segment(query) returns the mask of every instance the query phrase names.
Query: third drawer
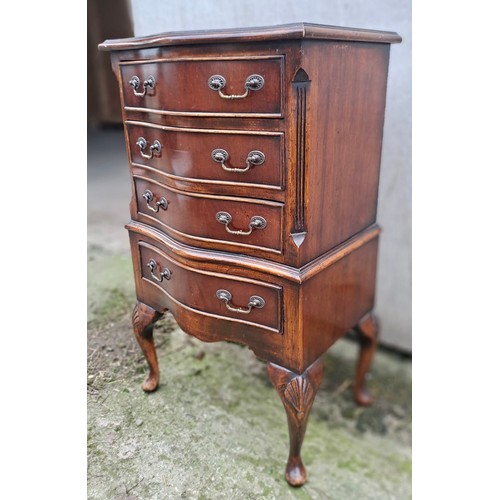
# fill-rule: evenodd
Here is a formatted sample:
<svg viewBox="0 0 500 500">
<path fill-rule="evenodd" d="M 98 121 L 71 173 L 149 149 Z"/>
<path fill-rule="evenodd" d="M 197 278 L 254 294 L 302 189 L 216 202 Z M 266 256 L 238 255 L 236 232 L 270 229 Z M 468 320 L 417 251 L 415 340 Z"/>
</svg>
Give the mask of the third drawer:
<svg viewBox="0 0 500 500">
<path fill-rule="evenodd" d="M 280 254 L 282 250 L 283 216 L 283 203 L 263 200 L 186 192 L 167 186 L 156 181 L 139 175 L 133 175 L 135 191 L 135 207 L 132 211 L 133 218 L 162 230 L 174 238 L 191 245 L 228 251 L 244 251 L 253 249 Z"/>
</svg>

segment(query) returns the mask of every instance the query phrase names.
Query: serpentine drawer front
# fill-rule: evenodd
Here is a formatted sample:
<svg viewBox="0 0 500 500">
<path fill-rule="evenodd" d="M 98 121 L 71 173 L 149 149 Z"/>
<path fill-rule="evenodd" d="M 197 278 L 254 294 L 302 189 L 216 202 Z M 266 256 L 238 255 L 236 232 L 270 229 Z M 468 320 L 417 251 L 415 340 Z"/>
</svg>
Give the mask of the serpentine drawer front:
<svg viewBox="0 0 500 500">
<path fill-rule="evenodd" d="M 125 109 L 130 108 L 150 109 L 162 114 L 197 115 L 231 115 L 235 114 L 273 116 L 281 116 L 281 84 L 283 59 L 279 56 L 270 58 L 226 59 L 222 57 L 209 60 L 192 58 L 145 61 L 124 62 L 120 64 Z"/>
<path fill-rule="evenodd" d="M 129 229 L 137 299 L 133 315 L 134 332 L 151 370 L 142 388 L 149 393 L 159 386 L 159 371 L 152 333 L 154 323 L 168 310 L 186 333 L 206 341 L 233 341 L 247 346 L 267 364 L 267 372 L 283 403 L 288 419 L 290 451 L 284 477 L 293 486 L 303 485 L 307 475 L 300 453 L 309 413 L 322 376 L 322 354 L 351 328 L 361 336 L 360 356 L 354 377 L 353 392 L 357 404 L 369 405 L 372 401 L 364 381 L 377 345 L 377 327 L 373 310 L 379 228 L 375 223 L 390 44 L 402 41 L 396 33 L 297 23 L 271 27 L 175 33 L 103 42 L 99 49 L 111 51 L 112 66 L 119 83 L 132 182 L 131 218 Z"/>
<path fill-rule="evenodd" d="M 215 131 L 203 129 L 187 129 L 171 127 L 153 126 L 138 122 L 127 123 L 131 162 L 137 165 L 156 170 L 171 178 L 197 183 L 207 191 L 218 192 L 221 183 L 229 185 L 237 184 L 249 186 L 252 190 L 261 187 L 266 187 L 278 190 L 283 189 L 282 169 L 283 157 L 283 133 L 224 130 Z"/>
<path fill-rule="evenodd" d="M 260 249 L 279 253 L 281 249 L 282 219 L 282 204 L 275 202 L 218 196 L 206 194 L 183 192 L 142 177 L 134 176 L 135 189 L 138 209 L 136 219 L 151 224 L 176 238 L 202 247 L 209 246 L 230 250 L 236 246 Z"/>
<path fill-rule="evenodd" d="M 239 277 L 203 271 L 180 264 L 168 256 L 157 247 L 141 241 L 139 245 L 142 278 L 161 288 L 167 297 L 176 302 L 190 308 L 216 316 L 220 319 L 239 322 L 265 328 L 266 330 L 280 334 L 281 296 L 281 287 Z"/>
</svg>

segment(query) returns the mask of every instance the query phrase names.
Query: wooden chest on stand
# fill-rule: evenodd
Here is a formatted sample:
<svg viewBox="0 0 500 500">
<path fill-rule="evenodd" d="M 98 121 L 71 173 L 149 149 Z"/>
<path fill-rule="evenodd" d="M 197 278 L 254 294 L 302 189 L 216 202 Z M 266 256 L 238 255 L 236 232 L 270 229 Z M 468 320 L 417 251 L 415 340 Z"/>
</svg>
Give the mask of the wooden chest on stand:
<svg viewBox="0 0 500 500">
<path fill-rule="evenodd" d="M 363 381 L 376 346 L 377 332 L 373 310 L 379 228 L 376 224 L 378 186 L 390 44 L 402 41 L 396 33 L 351 29 L 301 23 L 274 27 L 170 33 L 147 37 L 105 41 L 99 49 L 111 51 L 112 65 L 119 83 L 132 185 L 131 221 L 127 226 L 130 236 L 138 301 L 133 314 L 134 331 L 151 371 L 142 388 L 153 392 L 160 381 L 152 333 L 154 322 L 168 309 L 185 332 L 208 342 L 226 340 L 245 344 L 268 363 L 268 372 L 287 412 L 290 437 L 290 453 L 285 476 L 290 485 L 302 485 L 307 476 L 300 454 L 309 412 L 322 377 L 322 355 L 337 340 L 354 327 L 361 333 L 361 347 L 353 394 L 360 405 L 372 403 Z"/>
</svg>

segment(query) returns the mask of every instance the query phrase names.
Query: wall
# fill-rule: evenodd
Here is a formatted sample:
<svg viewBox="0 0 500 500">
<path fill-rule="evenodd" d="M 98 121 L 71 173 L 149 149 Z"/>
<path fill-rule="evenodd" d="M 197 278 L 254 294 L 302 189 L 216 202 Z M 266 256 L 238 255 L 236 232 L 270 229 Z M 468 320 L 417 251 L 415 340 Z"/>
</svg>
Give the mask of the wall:
<svg viewBox="0 0 500 500">
<path fill-rule="evenodd" d="M 376 309 L 381 325 L 381 341 L 388 345 L 411 351 L 411 0 L 405 0 L 322 0 L 318 1 L 266 0 L 168 0 L 131 0 L 134 29 L 136 36 L 172 31 L 270 25 L 297 22 L 304 22 L 395 31 L 403 37 L 403 44 L 392 46 L 388 85 L 378 213 L 378 221 L 383 230 L 381 241 L 378 272 Z"/>
</svg>

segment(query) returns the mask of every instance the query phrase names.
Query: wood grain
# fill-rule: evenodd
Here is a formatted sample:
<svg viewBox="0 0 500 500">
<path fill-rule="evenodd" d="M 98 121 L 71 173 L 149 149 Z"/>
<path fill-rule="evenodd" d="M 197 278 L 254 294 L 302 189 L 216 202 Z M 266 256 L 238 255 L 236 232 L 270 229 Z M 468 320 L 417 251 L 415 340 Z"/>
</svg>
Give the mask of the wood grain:
<svg viewBox="0 0 500 500">
<path fill-rule="evenodd" d="M 251 131 L 236 131 L 193 129 L 159 126 L 138 122 L 126 123 L 129 142 L 131 161 L 135 165 L 157 170 L 169 178 L 193 183 L 192 189 L 196 189 L 196 184 L 203 184 L 204 191 L 218 193 L 220 184 L 224 183 L 229 186 L 245 184 L 250 189 L 264 187 L 283 190 L 283 166 L 284 134 L 277 132 L 256 133 Z M 212 151 L 223 148 L 230 156 L 224 165 L 229 168 L 246 168 L 246 161 L 250 152 L 256 150 L 264 153 L 265 159 L 261 165 L 251 165 L 247 172 L 228 172 L 212 158 Z M 148 147 L 157 139 L 161 145 L 161 151 L 150 159 L 144 159 L 136 142 L 142 137 L 147 141 Z M 148 148 L 144 153 L 150 153 Z"/>
<path fill-rule="evenodd" d="M 261 27 L 175 32 L 143 37 L 108 40 L 99 45 L 99 50 L 113 50 L 136 49 L 168 45 L 217 43 L 224 42 L 254 42 L 275 40 L 311 38 L 329 40 L 352 40 L 379 43 L 401 43 L 401 38 L 398 34 L 393 32 L 331 26 L 308 23 L 292 23 L 290 24 Z"/>
<path fill-rule="evenodd" d="M 235 319 L 242 323 L 268 327 L 268 330 L 281 334 L 281 300 L 282 292 L 281 287 L 268 284 L 261 282 L 227 274 L 204 271 L 184 265 L 174 260 L 155 246 L 142 241 L 138 243 L 141 262 L 141 274 L 143 279 L 157 285 L 172 299 L 191 308 L 214 314 L 223 319 Z M 246 308 L 251 296 L 255 295 L 263 298 L 265 302 L 265 307 L 252 309 L 249 314 L 234 312 L 228 310 L 224 303 L 215 296 L 218 289 L 228 290 L 232 295 L 231 304 L 235 307 Z M 166 268 L 172 273 L 171 278 L 158 282 L 159 272 Z M 147 265 L 153 259 L 158 268 L 152 271 Z"/>
<path fill-rule="evenodd" d="M 283 231 L 282 226 L 282 203 L 246 198 L 235 198 L 179 191 L 170 187 L 136 175 L 133 179 L 137 212 L 133 212 L 134 218 L 157 227 L 173 237 L 196 246 L 232 251 L 245 250 L 248 254 L 254 249 L 255 255 L 272 252 L 280 254 L 282 250 Z M 250 222 L 254 216 L 263 217 L 268 225 L 261 229 L 253 229 L 249 235 L 232 234 L 227 231 L 226 226 L 232 231 L 250 231 Z M 225 212 L 231 215 L 232 219 L 231 223 L 226 225 L 217 221 L 216 216 L 218 212 Z M 160 208 L 155 213 L 150 207 L 155 208 L 162 198 L 167 202 L 167 209 Z M 153 201 L 148 204 L 144 196 L 147 190 L 152 193 Z"/>
<path fill-rule="evenodd" d="M 370 406 L 374 400 L 367 388 L 366 383 L 366 376 L 371 365 L 378 343 L 378 327 L 376 319 L 372 311 L 370 312 L 360 320 L 355 328 L 359 335 L 360 345 L 360 352 L 356 370 L 355 381 L 353 387 L 353 392 L 356 403 L 361 406 Z"/>
<path fill-rule="evenodd" d="M 185 332 L 207 342 L 228 341 L 244 344 L 268 364 L 268 373 L 287 411 L 290 441 L 286 478 L 291 485 L 301 486 L 307 478 L 300 454 L 308 417 L 322 375 L 321 356 L 350 329 L 356 328 L 362 339 L 353 393 L 358 404 L 372 403 L 364 382 L 376 347 L 377 330 L 373 314 L 379 227 L 375 224 L 390 43 L 402 41 L 396 33 L 299 23 L 275 27 L 176 33 L 104 42 L 99 49 L 112 51 L 112 64 L 119 86 L 132 184 L 129 231 L 137 299 L 134 330 L 151 368 L 145 390 L 156 389 L 159 375 L 152 337 L 152 321 L 168 309 Z M 241 99 L 224 99 L 208 87 L 208 78 L 216 73 L 226 78 L 225 94 L 242 94 L 246 78 L 252 73 L 264 76 L 265 86 Z M 243 173 L 228 172 L 210 157 L 214 148 L 228 151 L 227 168 L 244 167 L 249 150 L 261 150 L 266 162 Z M 152 75 L 156 85 L 142 97 L 135 96 L 128 82 L 135 75 L 142 82 Z M 247 235 L 229 233 L 226 229 L 246 231 L 253 216 L 264 217 L 268 225 Z M 162 150 L 145 159 L 136 145 L 141 136 L 146 142 L 145 152 L 158 139 Z M 228 212 L 233 218 L 227 227 L 216 220 L 217 212 Z M 232 296 L 222 301 L 219 290 L 226 290 Z"/>
<path fill-rule="evenodd" d="M 378 245 L 378 238 L 374 238 L 362 246 L 354 250 L 335 263 L 305 282 L 301 289 L 300 314 L 299 322 L 304 347 L 299 364 L 294 367 L 299 372 L 320 356 L 331 346 L 348 331 L 353 328 L 364 315 L 373 309 Z"/>
<path fill-rule="evenodd" d="M 202 115 L 247 114 L 281 116 L 282 100 L 282 73 L 283 59 L 281 55 L 273 58 L 265 58 L 225 59 L 221 57 L 214 59 L 196 58 L 179 60 L 170 58 L 162 60 L 129 62 L 121 63 L 120 68 L 123 88 L 124 106 L 134 108 L 156 109 L 163 113 L 173 113 Z M 248 77 L 255 74 L 262 76 L 265 82 L 261 89 L 249 92 L 245 98 L 237 99 L 225 99 L 208 86 L 209 78 L 214 75 L 221 75 L 226 79 L 226 85 L 221 91 L 226 95 L 241 95 L 245 93 L 245 82 Z M 129 82 L 135 75 L 142 83 L 152 75 L 157 84 L 142 97 L 135 96 Z"/>
<path fill-rule="evenodd" d="M 303 45 L 303 67 L 311 81 L 307 96 L 308 101 L 307 122 L 308 135 L 306 147 L 307 166 L 305 170 L 305 226 L 310 229 L 298 252 L 298 266 L 308 262 L 344 241 L 375 222 L 376 218 L 379 173 L 384 115 L 389 45 L 361 43 L 331 43 L 307 41 Z"/>
<path fill-rule="evenodd" d="M 281 282 L 288 281 L 292 283 L 302 284 L 331 266 L 375 238 L 380 234 L 380 229 L 377 225 L 369 228 L 301 268 L 296 268 L 267 260 L 253 258 L 243 254 L 236 253 L 216 252 L 183 244 L 151 226 L 135 221 L 131 221 L 124 227 L 131 233 L 135 233 L 140 237 L 148 238 L 167 251 L 173 258 L 182 262 L 191 262 L 201 269 L 215 270 L 220 267 L 229 272 L 244 276 L 251 276 L 256 273 L 261 280 L 277 281 Z"/>
<path fill-rule="evenodd" d="M 134 333 L 138 343 L 147 361 L 149 368 L 149 375 L 143 383 L 142 387 L 145 392 L 152 392 L 156 390 L 159 384 L 160 375 L 157 356 L 153 336 L 153 330 L 154 324 L 162 315 L 153 308 L 139 301 L 135 305 L 132 317 L 133 327 Z"/>
<path fill-rule="evenodd" d="M 323 362 L 320 357 L 300 375 L 270 362 L 267 367 L 268 374 L 281 399 L 287 414 L 290 443 L 289 455 L 284 477 L 291 486 L 301 486 L 306 482 L 307 474 L 300 455 L 302 445 L 306 430 L 309 414 L 317 391 L 321 383 L 323 370 Z"/>
</svg>

